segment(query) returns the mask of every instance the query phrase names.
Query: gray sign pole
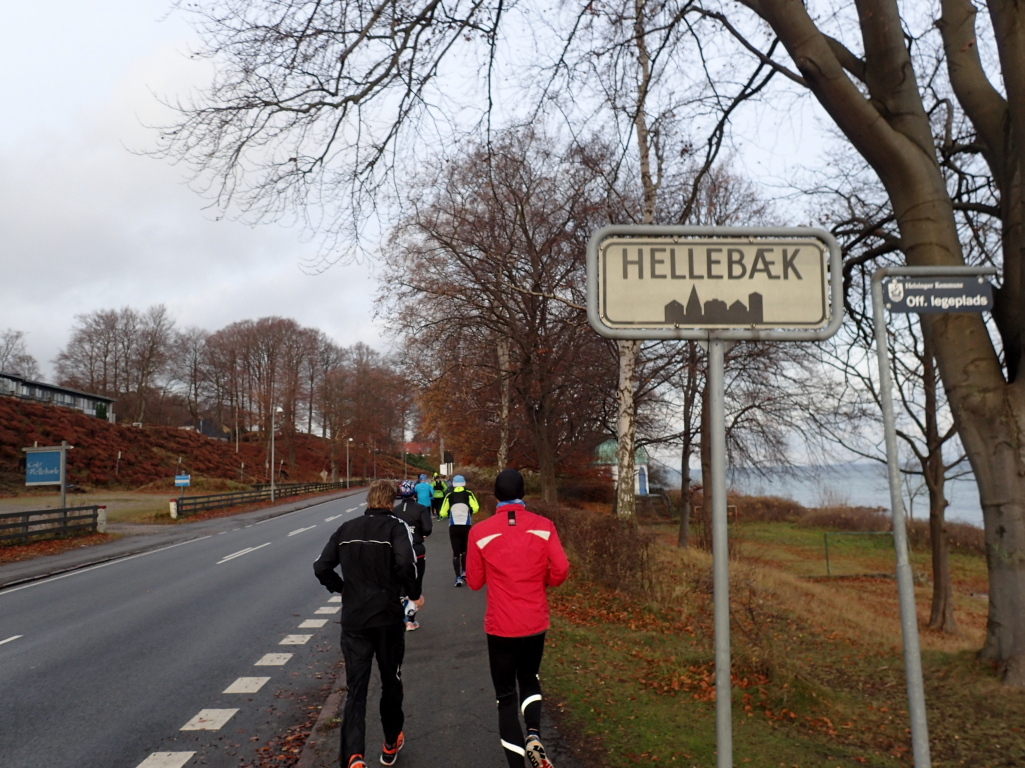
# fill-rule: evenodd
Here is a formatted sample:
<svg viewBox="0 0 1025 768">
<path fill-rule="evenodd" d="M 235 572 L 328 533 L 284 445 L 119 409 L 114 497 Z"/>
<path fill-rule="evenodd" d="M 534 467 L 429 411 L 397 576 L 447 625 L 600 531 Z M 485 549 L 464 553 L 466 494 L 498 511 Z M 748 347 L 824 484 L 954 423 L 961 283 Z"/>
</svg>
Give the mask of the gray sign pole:
<svg viewBox="0 0 1025 768">
<path fill-rule="evenodd" d="M 896 575 L 903 643 L 907 693 L 914 764 L 915 768 L 930 768 L 931 763 L 913 579 L 909 556 L 904 506 L 901 492 L 895 420 L 892 398 L 882 284 L 885 277 L 971 277 L 996 274 L 996 268 L 974 267 L 885 267 L 875 270 L 871 280 L 872 310 L 879 371 L 881 405 L 883 413 L 888 475 L 893 523 L 893 536 L 896 553 Z"/>
<path fill-rule="evenodd" d="M 711 518 L 712 524 L 714 636 L 716 695 L 716 724 L 717 768 L 732 768 L 731 657 L 730 623 L 729 616 L 728 527 L 727 522 L 724 384 L 724 358 L 726 341 L 712 337 L 708 341 L 708 387 L 710 426 L 710 463 L 712 502 Z"/>
<path fill-rule="evenodd" d="M 712 494 L 711 518 L 713 559 L 714 647 L 716 674 L 716 736 L 717 768 L 733 768 L 729 594 L 729 571 L 726 479 L 724 364 L 725 350 L 735 341 L 815 341 L 831 337 L 842 324 L 842 282 L 840 252 L 834 238 L 827 231 L 805 228 L 675 227 L 627 225 L 611 225 L 593 234 L 588 247 L 587 294 L 588 320 L 595 332 L 610 339 L 693 339 L 707 344 L 711 463 L 708 487 Z M 773 247 L 784 246 L 789 237 L 801 248 L 816 240 L 821 248 L 819 273 L 828 279 L 809 281 L 810 295 L 789 299 L 795 305 L 811 303 L 822 308 L 821 324 L 798 328 L 785 321 L 777 329 L 770 321 L 759 324 L 748 320 L 739 325 L 711 323 L 720 327 L 697 327 L 690 325 L 690 314 L 679 323 L 674 319 L 651 324 L 650 303 L 621 304 L 627 314 L 621 326 L 608 324 L 602 312 L 603 298 L 609 295 L 609 285 L 627 274 L 627 264 L 639 279 L 644 262 L 651 285 L 662 285 L 670 277 L 680 278 L 684 257 L 689 271 L 691 255 L 685 250 L 695 237 L 710 248 L 703 264 L 707 266 L 717 265 L 727 270 L 722 283 L 732 270 L 737 274 L 743 253 L 737 244 L 742 241 L 757 245 L 767 238 L 775 238 Z M 601 270 L 600 246 L 606 238 L 643 238 L 648 250 L 640 257 L 636 248 L 625 253 L 615 270 Z M 758 258 L 767 257 L 754 255 L 743 273 L 753 278 L 756 272 L 772 272 L 754 268 Z M 730 249 L 716 246 L 730 244 L 737 247 L 734 268 L 730 268 Z M 787 265 L 796 259 L 796 247 L 790 250 Z M 752 309 L 752 287 L 748 293 L 747 313 Z M 629 311 L 645 313 L 633 323 Z M 717 277 L 702 285 L 719 284 Z M 681 261 L 673 262 L 673 247 Z M 663 238 L 665 243 L 654 242 L 652 238 Z M 797 275 L 796 261 L 790 270 Z M 687 281 L 686 291 L 695 285 Z"/>
<path fill-rule="evenodd" d="M 60 451 L 60 509 L 66 509 L 66 489 L 67 485 L 66 478 L 66 453 L 69 447 L 66 441 L 62 441 Z"/>
</svg>

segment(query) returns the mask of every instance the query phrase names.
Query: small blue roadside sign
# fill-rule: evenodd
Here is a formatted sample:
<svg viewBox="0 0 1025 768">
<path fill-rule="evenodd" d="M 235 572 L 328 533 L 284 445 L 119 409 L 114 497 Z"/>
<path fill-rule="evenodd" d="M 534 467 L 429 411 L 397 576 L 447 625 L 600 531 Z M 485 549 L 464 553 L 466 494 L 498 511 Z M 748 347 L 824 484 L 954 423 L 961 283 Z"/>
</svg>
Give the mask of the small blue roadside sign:
<svg viewBox="0 0 1025 768">
<path fill-rule="evenodd" d="M 26 486 L 51 485 L 60 485 L 62 481 L 61 474 L 61 461 L 62 451 L 60 447 L 48 449 L 27 449 L 28 453 L 26 460 Z"/>
<path fill-rule="evenodd" d="M 188 487 L 190 484 L 190 475 L 175 475 L 175 487 Z"/>
<path fill-rule="evenodd" d="M 901 275 L 886 277 L 883 282 L 885 307 L 892 313 L 978 312 L 991 310 L 993 305 L 992 286 L 984 277 L 910 276 Z"/>
</svg>

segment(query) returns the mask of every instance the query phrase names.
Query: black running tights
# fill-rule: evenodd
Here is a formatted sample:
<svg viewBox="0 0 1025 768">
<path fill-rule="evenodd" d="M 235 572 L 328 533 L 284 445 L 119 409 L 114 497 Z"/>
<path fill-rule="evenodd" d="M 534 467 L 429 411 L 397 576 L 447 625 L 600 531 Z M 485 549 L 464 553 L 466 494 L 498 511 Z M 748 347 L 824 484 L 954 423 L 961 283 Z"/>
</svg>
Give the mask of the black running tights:
<svg viewBox="0 0 1025 768">
<path fill-rule="evenodd" d="M 522 768 L 524 764 L 524 737 L 519 720 L 521 712 L 527 729 L 539 732 L 541 715 L 541 690 L 538 673 L 544 651 L 545 633 L 521 637 L 503 637 L 487 634 L 490 669 L 497 700 L 500 739 L 510 768 Z"/>
<path fill-rule="evenodd" d="M 453 565 L 456 577 L 460 577 L 465 570 L 466 557 L 468 542 L 468 536 L 471 526 L 467 525 L 449 525 L 449 531 L 450 541 L 453 554 Z"/>
</svg>

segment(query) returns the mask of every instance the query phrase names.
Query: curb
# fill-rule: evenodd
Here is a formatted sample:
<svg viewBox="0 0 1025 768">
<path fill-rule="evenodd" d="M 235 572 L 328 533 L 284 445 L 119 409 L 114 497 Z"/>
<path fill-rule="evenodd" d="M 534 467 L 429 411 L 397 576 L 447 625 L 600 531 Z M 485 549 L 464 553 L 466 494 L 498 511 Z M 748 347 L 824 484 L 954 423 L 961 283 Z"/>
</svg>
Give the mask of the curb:
<svg viewBox="0 0 1025 768">
<path fill-rule="evenodd" d="M 345 701 L 347 691 L 342 670 L 336 675 L 331 694 L 327 698 L 304 746 L 299 759 L 293 768 L 325 768 L 338 762 L 337 744 L 338 738 L 338 723 L 330 724 L 331 719 L 337 720 Z M 334 752 L 330 752 L 332 740 L 336 745 Z"/>
</svg>

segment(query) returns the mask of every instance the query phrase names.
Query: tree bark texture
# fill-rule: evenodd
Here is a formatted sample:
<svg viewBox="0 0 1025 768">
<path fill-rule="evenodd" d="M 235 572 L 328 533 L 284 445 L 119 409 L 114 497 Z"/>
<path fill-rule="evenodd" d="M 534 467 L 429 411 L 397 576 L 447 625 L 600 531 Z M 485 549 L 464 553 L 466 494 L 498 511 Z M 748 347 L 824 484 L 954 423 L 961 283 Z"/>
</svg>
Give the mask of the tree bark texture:
<svg viewBox="0 0 1025 768">
<path fill-rule="evenodd" d="M 635 518 L 635 492 L 634 485 L 635 463 L 635 444 L 634 440 L 636 420 L 634 396 L 635 390 L 635 372 L 636 360 L 640 342 L 632 340 L 621 340 L 616 343 L 619 356 L 619 375 L 617 393 L 618 414 L 617 419 L 617 455 L 618 477 L 616 493 L 616 513 L 619 518 Z"/>
<path fill-rule="evenodd" d="M 959 433 L 977 480 L 984 520 L 990 588 L 987 636 L 980 657 L 998 664 L 1007 683 L 1025 688 L 1025 400 L 1016 376 L 1013 341 L 1022 326 L 1013 314 L 1021 308 L 1021 169 L 1018 126 L 1024 126 L 1025 68 L 1020 67 L 1005 81 L 1013 108 L 1007 110 L 1003 128 L 988 121 L 979 131 L 981 139 L 994 133 L 989 154 L 1004 159 L 993 175 L 1003 183 L 1005 277 L 999 304 L 1008 318 L 997 317 L 1008 350 L 1009 377 L 1005 381 L 996 352 L 978 315 L 961 314 L 922 316 L 935 342 L 936 359 Z M 867 97 L 847 75 L 830 43 L 797 0 L 745 0 L 774 29 L 820 104 L 878 175 L 891 200 L 907 263 L 914 266 L 956 266 L 964 263 L 950 197 L 947 192 L 907 46 L 896 0 L 860 0 L 857 5 L 865 53 L 864 81 Z M 1004 67 L 1025 55 L 1018 6 L 1009 0 L 994 0 L 992 16 Z M 955 88 L 969 115 L 998 112 L 996 96 L 980 91 L 963 96 L 973 78 L 968 53 L 951 65 Z M 952 39 L 963 32 L 967 3 L 944 0 L 944 34 Z M 1016 297 L 1018 310 L 1007 309 L 1009 296 Z"/>
<path fill-rule="evenodd" d="M 511 406 L 510 357 L 510 348 L 509 341 L 504 338 L 500 338 L 497 343 L 498 364 L 500 378 L 500 399 L 498 419 L 499 427 L 499 443 L 497 453 L 497 467 L 499 471 L 505 469 L 508 462 Z M 444 461 L 443 454 L 440 460 Z"/>
<path fill-rule="evenodd" d="M 938 419 L 938 378 L 935 366 L 930 332 L 924 332 L 921 358 L 925 405 L 924 412 L 926 453 L 922 468 L 928 492 L 929 504 L 929 521 L 933 582 L 933 591 L 929 627 L 950 634 L 956 633 L 957 627 L 954 611 L 953 590 L 949 564 L 949 554 L 946 531 L 945 511 L 948 505 L 945 495 L 946 468 L 943 455 L 944 438 L 941 434 Z"/>
</svg>

